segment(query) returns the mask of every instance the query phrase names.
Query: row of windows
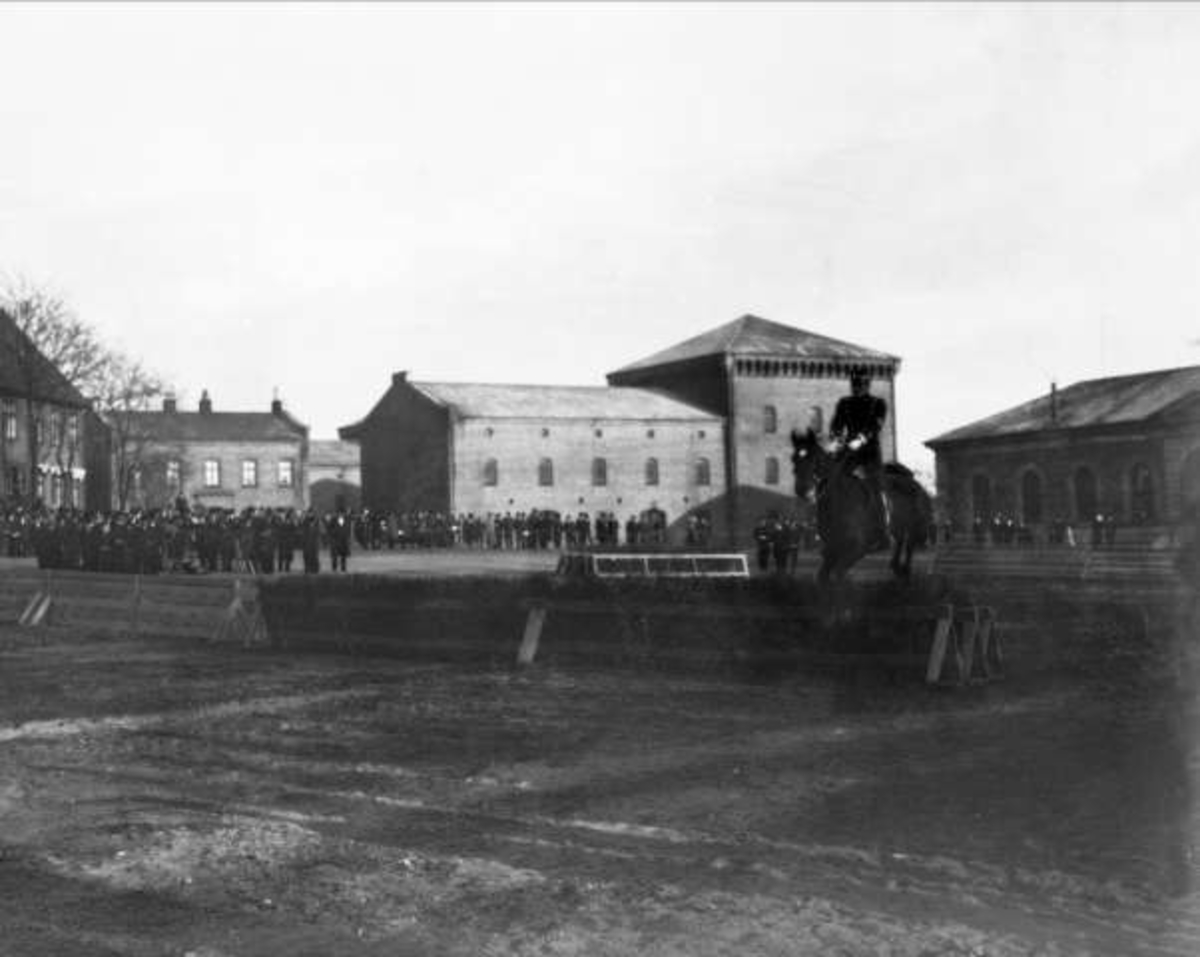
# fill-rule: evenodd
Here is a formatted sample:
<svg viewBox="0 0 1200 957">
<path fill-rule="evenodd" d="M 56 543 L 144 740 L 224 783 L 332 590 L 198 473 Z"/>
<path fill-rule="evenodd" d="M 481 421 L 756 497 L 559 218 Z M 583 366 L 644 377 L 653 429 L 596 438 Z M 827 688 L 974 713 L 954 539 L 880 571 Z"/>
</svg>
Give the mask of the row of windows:
<svg viewBox="0 0 1200 957">
<path fill-rule="evenodd" d="M 64 438 L 71 445 L 77 443 L 80 427 L 80 416 L 76 413 L 49 412 L 34 419 L 38 446 L 56 448 L 63 444 Z M 19 434 L 19 418 L 15 400 L 4 400 L 0 405 L 0 436 L 7 441 L 16 441 Z"/>
<path fill-rule="evenodd" d="M 607 459 L 598 457 L 591 462 L 591 485 L 598 487 L 606 486 L 609 481 L 609 467 Z M 555 485 L 555 469 L 553 459 L 541 458 L 537 466 L 537 484 L 545 488 Z M 702 457 L 694 461 L 692 479 L 697 486 L 711 486 L 711 462 Z M 660 465 L 658 459 L 653 457 L 646 460 L 643 467 L 643 482 L 647 487 L 660 485 Z M 482 479 L 484 486 L 497 486 L 500 481 L 500 467 L 498 461 L 492 457 L 483 463 Z M 772 456 L 766 458 L 764 479 L 766 485 L 778 485 L 780 480 L 780 460 Z"/>
<path fill-rule="evenodd" d="M 1154 480 L 1149 467 L 1142 463 L 1137 463 L 1129 470 L 1129 519 L 1142 522 L 1154 520 L 1156 514 Z M 1069 486 L 1075 508 L 1074 519 L 1089 522 L 1103 507 L 1099 498 L 1097 477 L 1089 467 L 1078 467 L 1069 479 Z M 1020 484 L 1020 508 L 1022 520 L 1027 524 L 1035 524 L 1045 521 L 1043 478 L 1038 472 L 1030 468 L 1023 473 Z M 977 474 L 971 480 L 971 502 L 973 515 L 987 519 L 993 514 L 992 483 L 988 476 Z"/>
<path fill-rule="evenodd" d="M 202 464 L 202 483 L 205 488 L 218 488 L 222 486 L 221 461 L 216 459 L 205 459 Z M 259 487 L 259 463 L 254 459 L 242 459 L 241 464 L 241 487 L 246 488 Z M 293 487 L 295 479 L 294 462 L 288 458 L 277 462 L 276 479 L 277 486 L 283 488 Z M 178 460 L 169 460 L 167 464 L 167 484 L 172 487 L 181 486 L 182 466 Z"/>
<path fill-rule="evenodd" d="M 488 438 L 494 437 L 495 431 L 494 427 L 489 426 L 484 428 L 484 435 Z M 540 431 L 541 437 L 546 438 L 551 436 L 551 429 L 548 427 L 542 427 Z M 593 432 L 595 438 L 604 438 L 604 430 L 601 428 L 595 428 Z M 701 429 L 696 431 L 696 438 L 702 440 L 706 438 L 707 434 L 706 430 Z M 655 429 L 651 428 L 646 430 L 645 436 L 649 439 L 654 439 L 656 435 Z"/>
</svg>

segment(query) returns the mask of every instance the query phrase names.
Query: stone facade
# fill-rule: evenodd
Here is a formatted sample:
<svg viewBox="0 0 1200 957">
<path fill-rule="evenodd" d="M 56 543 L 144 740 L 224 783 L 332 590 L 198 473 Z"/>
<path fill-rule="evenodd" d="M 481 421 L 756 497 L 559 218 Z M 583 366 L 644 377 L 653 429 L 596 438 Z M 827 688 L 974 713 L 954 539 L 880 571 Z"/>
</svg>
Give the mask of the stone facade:
<svg viewBox="0 0 1200 957">
<path fill-rule="evenodd" d="M 138 413 L 124 435 L 126 442 L 138 445 L 130 457 L 132 471 L 126 502 L 115 503 L 127 507 L 165 507 L 181 496 L 193 505 L 239 510 L 249 507 L 304 509 L 307 505 L 308 428 L 290 416 L 276 399 L 270 412 L 216 412 L 206 392 L 197 412 L 179 412 L 172 397 L 165 400 L 162 412 Z"/>
<path fill-rule="evenodd" d="M 1122 525 L 1158 526 L 1176 524 L 1200 504 L 1200 367 L 1080 383 L 927 442 L 936 455 L 938 496 L 945 517 L 961 530 L 970 527 L 977 515 L 985 521 L 1000 515 L 1041 531 L 1057 520 L 1078 526 L 1103 513 Z"/>
</svg>

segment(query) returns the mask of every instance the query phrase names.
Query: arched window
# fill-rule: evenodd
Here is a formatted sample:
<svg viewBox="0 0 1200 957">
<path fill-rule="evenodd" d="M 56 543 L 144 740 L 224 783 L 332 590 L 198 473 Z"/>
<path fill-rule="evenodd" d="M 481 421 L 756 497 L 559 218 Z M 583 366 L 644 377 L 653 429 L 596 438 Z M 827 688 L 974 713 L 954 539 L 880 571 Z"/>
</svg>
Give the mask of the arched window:
<svg viewBox="0 0 1200 957">
<path fill-rule="evenodd" d="M 648 458 L 645 464 L 645 485 L 650 486 L 657 486 L 659 483 L 659 464 L 657 458 Z"/>
<path fill-rule="evenodd" d="M 601 457 L 597 457 L 592 460 L 592 486 L 607 486 L 607 460 Z"/>
<path fill-rule="evenodd" d="M 768 434 L 776 433 L 778 427 L 776 406 L 770 405 L 765 405 L 763 413 L 764 432 Z"/>
<path fill-rule="evenodd" d="M 490 458 L 485 461 L 483 468 L 483 482 L 485 486 L 494 486 L 498 485 L 498 463 L 496 459 Z"/>
<path fill-rule="evenodd" d="M 1133 466 L 1130 475 L 1130 518 L 1136 523 L 1141 523 L 1153 521 L 1155 517 L 1154 493 L 1152 473 L 1145 464 L 1139 463 Z"/>
<path fill-rule="evenodd" d="M 1200 512 L 1200 448 L 1191 452 L 1184 461 L 1180 473 L 1180 485 L 1182 509 L 1185 517 L 1196 517 Z"/>
<path fill-rule="evenodd" d="M 1086 467 L 1080 467 L 1075 472 L 1073 478 L 1073 487 L 1076 510 L 1076 518 L 1081 521 L 1091 521 L 1098 512 L 1098 499 L 1096 479 L 1092 470 Z"/>
<path fill-rule="evenodd" d="M 1021 486 L 1022 508 L 1022 517 L 1025 525 L 1033 525 L 1041 522 L 1043 513 L 1042 502 L 1042 482 L 1040 476 L 1032 469 L 1023 474 Z"/>
<path fill-rule="evenodd" d="M 538 464 L 538 482 L 539 486 L 554 486 L 554 469 L 552 460 L 549 458 L 541 458 Z"/>
<path fill-rule="evenodd" d="M 972 518 L 982 519 L 985 523 L 990 521 L 992 516 L 991 491 L 991 484 L 987 476 L 978 474 L 972 477 L 971 492 Z"/>
<path fill-rule="evenodd" d="M 778 485 L 780 480 L 780 465 L 778 457 L 770 456 L 766 458 L 765 477 L 765 481 L 767 485 Z"/>
<path fill-rule="evenodd" d="M 707 486 L 711 485 L 711 469 L 709 459 L 703 457 L 696 459 L 695 466 L 695 484 L 698 486 Z"/>
</svg>

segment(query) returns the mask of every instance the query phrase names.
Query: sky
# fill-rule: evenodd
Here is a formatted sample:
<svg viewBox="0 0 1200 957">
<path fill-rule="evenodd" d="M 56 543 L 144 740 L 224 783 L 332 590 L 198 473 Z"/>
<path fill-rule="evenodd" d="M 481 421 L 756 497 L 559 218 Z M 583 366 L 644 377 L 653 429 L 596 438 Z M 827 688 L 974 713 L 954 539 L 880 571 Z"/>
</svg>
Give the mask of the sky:
<svg viewBox="0 0 1200 957">
<path fill-rule="evenodd" d="M 896 408 L 901 458 L 925 470 L 932 461 L 925 439 L 1078 380 L 1200 363 L 1200 5 L 958 4 L 125 4 L 0 5 L 0 277 L 25 279 L 60 294 L 109 341 L 163 374 L 190 408 L 207 388 L 217 409 L 267 409 L 275 391 L 319 439 L 366 415 L 400 369 L 419 380 L 603 385 L 605 373 L 747 313 L 900 355 Z"/>
</svg>

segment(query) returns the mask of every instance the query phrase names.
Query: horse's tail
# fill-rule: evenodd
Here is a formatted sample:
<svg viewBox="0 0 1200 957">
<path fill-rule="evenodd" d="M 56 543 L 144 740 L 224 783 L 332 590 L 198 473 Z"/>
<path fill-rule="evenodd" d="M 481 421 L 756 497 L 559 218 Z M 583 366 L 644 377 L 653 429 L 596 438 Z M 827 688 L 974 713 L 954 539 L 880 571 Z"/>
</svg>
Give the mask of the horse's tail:
<svg viewBox="0 0 1200 957">
<path fill-rule="evenodd" d="M 893 513 L 902 533 L 915 548 L 928 544 L 930 530 L 934 519 L 932 498 L 910 470 L 895 463 L 889 463 L 885 468 L 884 486 L 892 500 Z"/>
</svg>

